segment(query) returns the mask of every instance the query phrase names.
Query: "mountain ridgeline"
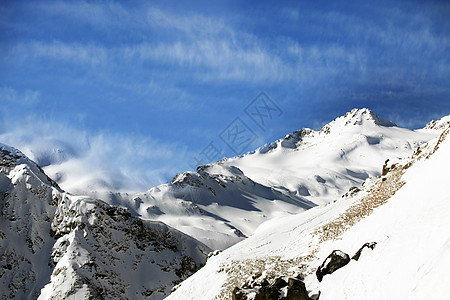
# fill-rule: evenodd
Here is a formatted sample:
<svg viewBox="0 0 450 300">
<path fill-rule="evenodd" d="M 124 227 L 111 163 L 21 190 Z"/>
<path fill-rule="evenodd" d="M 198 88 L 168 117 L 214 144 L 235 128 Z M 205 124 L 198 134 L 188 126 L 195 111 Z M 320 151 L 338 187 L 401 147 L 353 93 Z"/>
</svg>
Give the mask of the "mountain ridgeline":
<svg viewBox="0 0 450 300">
<path fill-rule="evenodd" d="M 74 195 L 66 192 L 35 163 L 18 150 L 0 143 L 0 288 L 1 299 L 132 299 L 162 299 L 170 295 L 170 299 L 231 299 L 234 292 L 249 299 L 261 291 L 262 284 L 282 298 L 300 286 L 307 297 L 328 297 L 336 287 L 329 274 L 320 282 L 312 276 L 335 246 L 348 253 L 356 252 L 366 242 L 377 242 L 374 253 L 388 242 L 382 233 L 374 234 L 366 228 L 364 240 L 352 237 L 341 239 L 362 221 L 387 204 L 396 192 L 408 186 L 406 177 L 411 166 L 424 164 L 437 154 L 436 164 L 447 164 L 444 148 L 449 147 L 445 138 L 450 126 L 450 117 L 434 121 L 418 131 L 401 128 L 366 109 L 355 109 L 323 126 L 320 131 L 304 128 L 246 154 L 198 167 L 196 172 L 181 172 L 169 183 L 154 187 L 145 192 L 131 195 L 118 193 L 103 194 L 101 201 L 92 196 Z M 357 263 L 364 264 L 365 249 Z M 275 286 L 277 280 L 287 285 Z M 352 262 L 342 270 L 357 264 Z"/>
</svg>

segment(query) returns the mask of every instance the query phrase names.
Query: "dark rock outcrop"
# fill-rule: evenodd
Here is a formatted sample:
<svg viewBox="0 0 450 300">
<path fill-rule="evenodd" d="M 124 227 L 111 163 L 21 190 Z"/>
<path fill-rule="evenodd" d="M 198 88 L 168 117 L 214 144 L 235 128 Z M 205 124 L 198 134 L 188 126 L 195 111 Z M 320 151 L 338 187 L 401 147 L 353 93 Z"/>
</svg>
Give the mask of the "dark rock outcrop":
<svg viewBox="0 0 450 300">
<path fill-rule="evenodd" d="M 316 273 L 317 279 L 321 282 L 324 276 L 328 274 L 331 274 L 338 269 L 341 268 L 346 265 L 350 262 L 350 258 L 349 255 L 339 250 L 334 250 L 325 260 L 319 268 L 317 269 Z"/>
<path fill-rule="evenodd" d="M 308 295 L 304 282 L 296 278 L 289 278 L 288 283 L 287 296 L 282 298 L 284 300 L 284 299 L 289 300 L 309 300 L 311 299 Z"/>
<path fill-rule="evenodd" d="M 235 300 L 248 300 L 247 299 L 264 300 L 311 300 L 305 285 L 303 281 L 298 278 L 289 277 L 289 278 L 279 277 L 271 284 L 265 279 L 260 283 L 254 283 L 240 288 L 236 287 L 232 293 L 232 299 Z"/>
<path fill-rule="evenodd" d="M 352 259 L 358 261 L 363 251 L 367 248 L 373 250 L 375 247 L 377 243 L 375 242 L 367 242 L 369 243 L 365 243 L 353 256 Z"/>
<path fill-rule="evenodd" d="M 393 163 L 395 164 L 390 163 L 390 161 L 391 160 L 387 159 L 384 164 L 382 168 L 382 176 L 384 176 L 388 174 L 391 170 L 395 168 L 397 164 Z"/>
</svg>

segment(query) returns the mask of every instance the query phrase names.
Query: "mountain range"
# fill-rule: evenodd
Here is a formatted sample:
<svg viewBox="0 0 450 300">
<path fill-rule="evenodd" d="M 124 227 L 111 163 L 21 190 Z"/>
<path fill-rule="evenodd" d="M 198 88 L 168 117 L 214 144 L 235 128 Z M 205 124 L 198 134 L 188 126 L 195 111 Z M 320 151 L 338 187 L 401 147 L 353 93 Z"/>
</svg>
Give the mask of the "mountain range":
<svg viewBox="0 0 450 300">
<path fill-rule="evenodd" d="M 73 195 L 62 190 L 55 181 L 47 176 L 40 166 L 12 147 L 1 144 L 0 185 L 1 226 L 0 231 L 0 294 L 2 299 L 62 299 L 67 297 L 98 299 L 194 299 L 253 299 L 269 288 L 280 298 L 289 296 L 292 281 L 301 280 L 307 292 L 307 297 L 325 299 L 419 299 L 434 292 L 438 299 L 444 299 L 445 271 L 450 265 L 448 223 L 448 159 L 450 116 L 430 123 L 420 130 L 405 129 L 379 117 L 368 109 L 355 109 L 323 126 L 321 130 L 302 129 L 244 155 L 201 166 L 194 172 L 179 173 L 170 182 L 137 194 L 113 193 L 104 194 L 101 201 L 91 196 Z M 316 274 L 331 252 L 353 254 L 367 242 L 372 246 L 339 270 L 323 277 Z M 275 287 L 275 283 L 284 280 L 287 285 Z"/>
</svg>

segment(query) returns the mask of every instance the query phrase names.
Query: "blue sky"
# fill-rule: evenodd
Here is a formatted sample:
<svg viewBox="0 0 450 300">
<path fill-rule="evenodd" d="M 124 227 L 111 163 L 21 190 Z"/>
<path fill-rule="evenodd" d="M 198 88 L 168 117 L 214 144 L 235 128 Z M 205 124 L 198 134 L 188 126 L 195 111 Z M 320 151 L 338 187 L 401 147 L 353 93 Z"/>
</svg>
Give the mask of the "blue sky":
<svg viewBox="0 0 450 300">
<path fill-rule="evenodd" d="M 135 189 L 142 189 L 168 180 L 178 172 L 191 168 L 211 146 L 229 156 L 255 148 L 303 127 L 316 128 L 355 107 L 366 107 L 404 127 L 419 128 L 429 121 L 450 113 L 450 4 L 446 1 L 257 1 L 126 1 L 122 2 L 78 1 L 1 1 L 0 9 L 0 141 L 18 147 L 45 165 L 45 160 L 39 153 L 55 145 L 73 157 L 89 157 L 87 167 L 107 170 L 125 182 L 136 181 Z M 223 131 L 243 124 L 250 131 L 249 143 L 242 143 L 238 150 L 224 143 Z M 262 127 L 244 109 L 262 100 L 276 108 Z"/>
</svg>

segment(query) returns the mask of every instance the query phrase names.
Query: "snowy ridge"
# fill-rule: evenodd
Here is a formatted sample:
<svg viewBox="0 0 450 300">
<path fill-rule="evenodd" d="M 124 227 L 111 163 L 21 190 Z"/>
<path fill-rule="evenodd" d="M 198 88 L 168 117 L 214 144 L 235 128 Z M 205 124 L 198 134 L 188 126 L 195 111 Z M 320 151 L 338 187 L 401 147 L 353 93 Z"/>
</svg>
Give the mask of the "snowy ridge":
<svg viewBox="0 0 450 300">
<path fill-rule="evenodd" d="M 172 287 L 197 270 L 205 261 L 209 248 L 190 237 L 160 222 L 145 221 L 133 216 L 127 211 L 87 197 L 76 197 L 68 194 L 58 188 L 42 171 L 38 166 L 17 150 L 2 144 L 0 148 L 1 159 L 0 172 L 0 206 L 1 210 L 0 229 L 0 287 L 0 299 L 63 299 L 70 295 L 78 298 L 161 299 L 170 292 Z"/>
<path fill-rule="evenodd" d="M 0 152 L 1 158 L 0 165 L 0 169 L 2 173 L 10 172 L 16 167 L 23 164 L 23 168 L 27 168 L 28 172 L 32 173 L 38 180 L 44 184 L 47 184 L 54 187 L 59 188 L 58 184 L 44 173 L 41 167 L 18 150 L 12 147 L 0 143 Z"/>
<path fill-rule="evenodd" d="M 56 210 L 56 204 L 62 192 L 39 170 L 38 166 L 25 157 L 20 151 L 0 144 L 1 163 L 0 168 L 0 206 L 1 210 L 0 227 L 0 287 L 1 299 L 17 298 L 26 299 L 36 299 L 40 292 L 40 288 L 50 279 L 51 269 L 48 265 L 50 258 L 50 253 L 54 240 L 49 234 L 51 220 Z"/>
<path fill-rule="evenodd" d="M 439 135 L 439 130 L 418 130 L 414 131 L 398 127 L 393 123 L 380 118 L 368 109 L 354 109 L 344 116 L 336 118 L 318 131 L 305 128 L 287 135 L 283 138 L 245 155 L 226 159 L 198 168 L 196 172 L 186 172 L 175 176 L 171 183 L 155 187 L 144 193 L 133 195 L 116 194 L 106 195 L 105 200 L 110 203 L 124 206 L 145 219 L 161 221 L 199 240 L 213 249 L 224 249 L 251 235 L 260 224 L 275 217 L 286 216 L 302 212 L 316 205 L 324 205 L 337 199 L 351 187 L 361 185 L 368 177 L 381 175 L 381 167 L 387 158 L 403 157 L 409 155 L 422 144 Z"/>
<path fill-rule="evenodd" d="M 252 233 L 260 223 L 283 212 L 302 212 L 316 205 L 300 197 L 295 196 L 288 192 L 278 191 L 266 186 L 256 183 L 245 175 L 236 167 L 218 163 L 198 167 L 196 172 L 187 172 L 176 175 L 171 183 L 153 188 L 142 194 L 135 195 L 133 199 L 136 204 L 135 211 L 144 218 L 160 220 L 196 238 L 214 249 L 223 249 L 241 240 Z"/>
<path fill-rule="evenodd" d="M 302 276 L 311 298 L 330 299 L 423 299 L 431 296 L 435 299 L 446 299 L 449 280 L 447 271 L 450 266 L 449 244 L 450 238 L 448 212 L 450 208 L 450 199 L 447 188 L 449 183 L 447 171 L 450 167 L 450 141 L 448 137 L 450 130 L 448 125 L 439 136 L 416 150 L 412 156 L 384 166 L 384 175 L 367 179 L 361 188 L 353 188 L 343 198 L 325 206 L 317 207 L 295 216 L 277 218 L 262 224 L 251 237 L 213 257 L 203 268 L 180 285 L 167 299 L 230 299 L 235 287 L 249 286 L 253 282 L 272 281 L 281 276 Z M 352 256 L 363 245 L 369 242 L 373 249 L 360 252 L 360 256 L 330 275 L 326 275 L 320 283 L 316 277 L 316 270 L 333 250 Z"/>
<path fill-rule="evenodd" d="M 343 116 L 337 118 L 322 128 L 321 131 L 322 132 L 328 133 L 332 131 L 341 129 L 346 126 L 365 125 L 375 125 L 387 127 L 398 126 L 394 123 L 380 117 L 370 110 L 366 108 L 359 109 L 355 108 L 348 112 Z"/>
<path fill-rule="evenodd" d="M 424 128 L 424 129 L 443 130 L 449 126 L 450 124 L 450 116 L 446 116 L 438 120 L 433 120 L 428 123 Z"/>
<path fill-rule="evenodd" d="M 437 135 L 439 131 L 421 130 L 414 131 L 397 127 L 393 123 L 380 118 L 368 109 L 355 109 L 343 116 L 339 117 L 327 124 L 319 131 L 304 129 L 288 135 L 283 139 L 272 144 L 261 148 L 254 153 L 238 158 L 226 159 L 225 164 L 234 165 L 241 169 L 244 173 L 255 181 L 274 188 L 282 187 L 317 204 L 325 204 L 344 193 L 349 187 L 360 185 L 367 177 L 380 175 L 381 171 L 380 166 L 388 158 L 408 156 L 419 146 Z"/>
</svg>

